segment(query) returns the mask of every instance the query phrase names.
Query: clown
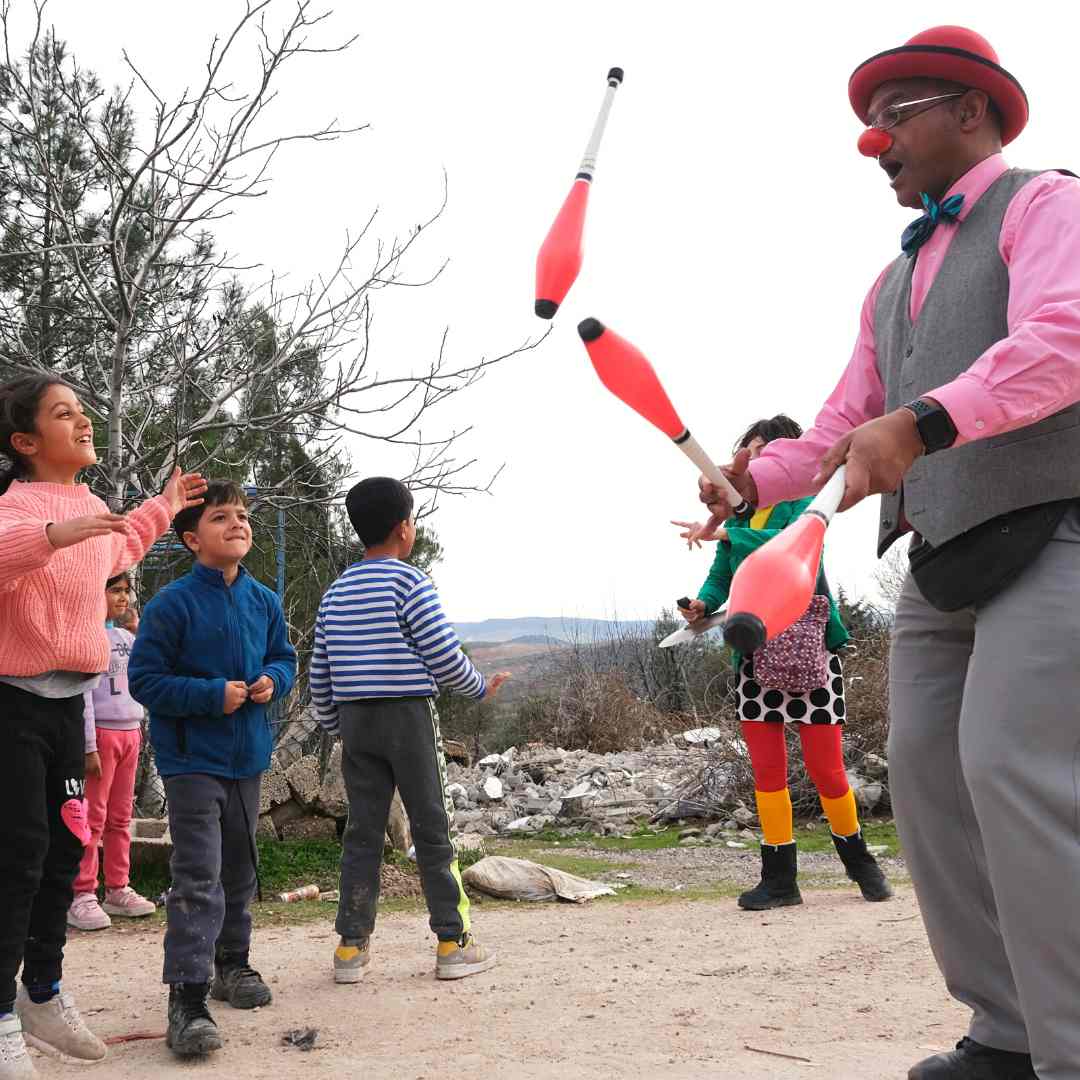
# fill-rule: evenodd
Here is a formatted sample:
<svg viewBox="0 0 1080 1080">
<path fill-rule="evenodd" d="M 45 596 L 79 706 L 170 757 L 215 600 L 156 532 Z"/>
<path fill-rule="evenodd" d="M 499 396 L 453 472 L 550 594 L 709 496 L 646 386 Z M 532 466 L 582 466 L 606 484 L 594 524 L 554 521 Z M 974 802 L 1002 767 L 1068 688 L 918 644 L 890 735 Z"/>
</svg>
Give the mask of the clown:
<svg viewBox="0 0 1080 1080">
<path fill-rule="evenodd" d="M 728 474 L 742 497 L 760 507 L 806 496 L 846 463 L 844 510 L 870 494 L 881 494 L 879 554 L 910 533 L 910 574 L 897 607 L 890 667 L 890 782 L 898 828 L 934 954 L 952 995 L 973 1010 L 970 1030 L 954 1050 L 914 1064 L 908 1080 L 1076 1080 L 1080 1075 L 1080 802 L 1080 662 L 1080 182 L 1068 172 L 1011 169 L 1001 154 L 1029 120 L 1026 94 L 982 36 L 960 27 L 937 27 L 863 62 L 849 80 L 849 102 L 865 126 L 858 149 L 878 163 L 899 204 L 923 211 L 901 237 L 901 253 L 877 279 L 864 303 L 854 354 L 812 428 L 801 439 L 773 441 L 754 462 L 737 461 Z M 702 497 L 716 516 L 731 512 L 721 492 L 702 481 Z"/>
</svg>

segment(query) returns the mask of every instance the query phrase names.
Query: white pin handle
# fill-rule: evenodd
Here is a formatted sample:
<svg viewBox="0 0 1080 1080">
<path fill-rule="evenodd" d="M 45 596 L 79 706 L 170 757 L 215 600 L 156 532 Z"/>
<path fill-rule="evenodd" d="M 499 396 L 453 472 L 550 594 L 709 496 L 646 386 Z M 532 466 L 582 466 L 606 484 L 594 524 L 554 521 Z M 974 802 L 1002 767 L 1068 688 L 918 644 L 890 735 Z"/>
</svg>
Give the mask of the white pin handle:
<svg viewBox="0 0 1080 1080">
<path fill-rule="evenodd" d="M 623 69 L 612 67 L 607 76 L 608 87 L 597 119 L 578 172 L 577 179 L 592 180 L 596 167 L 597 156 L 616 91 L 623 80 Z"/>
<path fill-rule="evenodd" d="M 745 499 L 730 482 L 692 435 L 687 430 L 681 438 L 674 440 L 679 447 L 711 482 L 720 488 L 736 515 L 745 513 L 749 506 Z"/>
<path fill-rule="evenodd" d="M 805 513 L 814 513 L 823 518 L 827 525 L 835 513 L 843 497 L 845 489 L 846 467 L 840 464 L 829 480 L 806 509 Z"/>
</svg>

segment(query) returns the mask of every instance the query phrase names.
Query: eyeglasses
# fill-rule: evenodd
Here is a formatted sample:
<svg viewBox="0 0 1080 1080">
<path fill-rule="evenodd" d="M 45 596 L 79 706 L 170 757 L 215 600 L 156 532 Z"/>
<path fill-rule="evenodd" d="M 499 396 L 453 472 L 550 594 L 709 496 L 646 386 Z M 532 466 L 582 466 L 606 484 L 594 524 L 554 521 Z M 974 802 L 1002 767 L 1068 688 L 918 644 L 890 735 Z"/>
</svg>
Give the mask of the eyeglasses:
<svg viewBox="0 0 1080 1080">
<path fill-rule="evenodd" d="M 882 109 L 875 118 L 870 119 L 869 127 L 887 131 L 900 123 L 931 109 L 941 102 L 964 95 L 967 91 L 963 90 L 912 101 L 892 104 Z M 901 115 L 904 111 L 920 105 L 925 107 L 906 115 Z"/>
</svg>

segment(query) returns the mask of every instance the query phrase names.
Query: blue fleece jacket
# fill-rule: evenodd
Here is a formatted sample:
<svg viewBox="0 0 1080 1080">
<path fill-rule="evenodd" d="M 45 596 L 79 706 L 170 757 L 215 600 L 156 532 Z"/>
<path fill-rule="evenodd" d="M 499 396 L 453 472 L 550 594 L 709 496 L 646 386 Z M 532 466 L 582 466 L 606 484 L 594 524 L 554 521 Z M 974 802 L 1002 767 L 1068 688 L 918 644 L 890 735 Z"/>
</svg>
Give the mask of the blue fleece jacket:
<svg viewBox="0 0 1080 1080">
<path fill-rule="evenodd" d="M 150 737 L 160 775 L 204 773 L 234 779 L 253 777 L 268 768 L 273 742 L 267 706 L 249 701 L 232 714 L 224 715 L 225 682 L 242 681 L 250 685 L 265 673 L 274 681 L 274 702 L 288 695 L 296 676 L 296 653 L 289 641 L 281 603 L 275 593 L 258 582 L 242 568 L 231 586 L 227 585 L 221 572 L 196 563 L 190 573 L 164 587 L 144 608 L 128 668 L 131 695 L 150 710 Z"/>
</svg>

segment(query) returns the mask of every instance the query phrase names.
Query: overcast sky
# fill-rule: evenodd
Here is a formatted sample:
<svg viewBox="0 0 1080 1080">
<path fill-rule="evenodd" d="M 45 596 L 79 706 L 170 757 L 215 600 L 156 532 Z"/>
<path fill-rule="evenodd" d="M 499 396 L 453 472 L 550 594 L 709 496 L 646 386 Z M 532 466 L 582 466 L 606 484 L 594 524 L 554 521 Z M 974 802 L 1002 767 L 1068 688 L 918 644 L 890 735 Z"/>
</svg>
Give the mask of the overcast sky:
<svg viewBox="0 0 1080 1080">
<path fill-rule="evenodd" d="M 519 616 L 646 617 L 701 584 L 712 552 L 687 553 L 667 519 L 697 515 L 695 470 L 674 447 L 600 387 L 574 329 L 581 318 L 594 315 L 646 350 L 688 426 L 718 461 L 749 421 L 782 410 L 809 424 L 851 355 L 864 293 L 895 252 L 911 211 L 896 206 L 884 173 L 854 149 L 861 128 L 846 102 L 846 78 L 860 61 L 940 22 L 969 24 L 990 39 L 1031 100 L 1031 126 L 1007 152 L 1009 162 L 1029 167 L 1080 166 L 1076 76 L 1077 5 L 1043 2 L 1039 20 L 1022 6 L 995 2 L 901 5 L 550 0 L 546 3 L 398 1 L 388 4 L 342 3 L 324 29 L 323 42 L 360 35 L 347 54 L 301 60 L 285 80 L 264 131 L 283 134 L 334 117 L 371 129 L 337 145 L 287 147 L 274 163 L 271 192 L 219 230 L 231 249 L 299 281 L 333 264 L 345 232 L 379 210 L 375 232 L 385 237 L 410 230 L 437 208 L 447 172 L 450 205 L 410 258 L 417 279 L 449 259 L 446 273 L 430 288 L 378 294 L 372 363 L 381 372 L 421 369 L 448 325 L 453 360 L 498 354 L 546 329 L 532 313 L 535 254 L 572 181 L 613 64 L 626 68 L 600 155 L 590 206 L 584 268 L 541 347 L 493 369 L 482 382 L 424 423 L 430 432 L 473 426 L 460 452 L 478 459 L 477 480 L 506 463 L 491 495 L 444 503 L 434 522 L 447 553 L 435 576 L 448 611 L 458 620 Z M 81 60 L 109 81 L 123 78 L 122 46 L 166 93 L 197 82 L 211 34 L 229 29 L 243 6 L 234 0 L 163 5 L 127 0 L 52 0 L 47 14 Z M 876 499 L 836 519 L 830 533 L 828 567 L 832 580 L 861 593 L 873 590 Z M 394 472 L 401 462 L 375 442 L 354 449 L 354 466 L 363 474 Z"/>
</svg>

